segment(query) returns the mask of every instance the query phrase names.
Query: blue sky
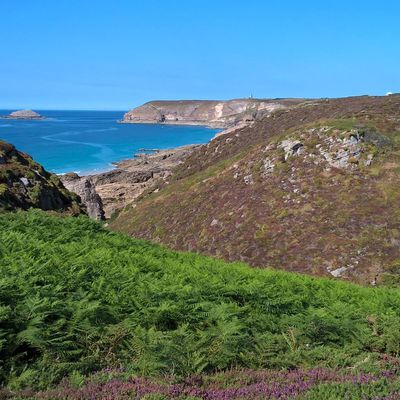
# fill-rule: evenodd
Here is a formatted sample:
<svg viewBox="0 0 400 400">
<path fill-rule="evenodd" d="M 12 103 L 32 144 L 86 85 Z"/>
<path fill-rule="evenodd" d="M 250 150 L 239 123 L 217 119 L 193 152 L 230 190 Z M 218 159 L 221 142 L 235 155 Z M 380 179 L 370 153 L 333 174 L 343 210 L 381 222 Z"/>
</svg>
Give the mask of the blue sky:
<svg viewBox="0 0 400 400">
<path fill-rule="evenodd" d="M 382 95 L 389 91 L 400 92 L 400 2 L 384 0 L 291 1 L 245 0 L 139 0 L 3 0 L 0 5 L 0 108 L 73 109 L 128 109 L 152 99 L 223 99 L 252 96 L 259 97 L 331 97 L 367 94 Z"/>
</svg>

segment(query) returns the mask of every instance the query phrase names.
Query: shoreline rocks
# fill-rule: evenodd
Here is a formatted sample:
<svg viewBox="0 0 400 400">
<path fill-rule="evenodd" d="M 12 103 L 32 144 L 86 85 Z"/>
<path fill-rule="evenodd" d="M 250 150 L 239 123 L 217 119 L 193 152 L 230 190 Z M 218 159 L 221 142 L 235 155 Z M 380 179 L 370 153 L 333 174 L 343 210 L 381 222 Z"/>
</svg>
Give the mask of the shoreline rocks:
<svg viewBox="0 0 400 400">
<path fill-rule="evenodd" d="M 159 179 L 166 181 L 172 173 L 173 168 L 180 164 L 197 148 L 202 145 L 189 145 L 165 150 L 152 149 L 153 153 L 144 153 L 136 154 L 134 158 L 115 163 L 116 168 L 110 171 L 92 175 L 84 176 L 79 176 L 74 173 L 66 174 L 59 177 L 66 188 L 80 196 L 81 200 L 85 205 L 90 216 L 95 219 L 101 219 L 110 218 L 113 213 L 131 203 L 141 195 L 144 191 L 148 189 Z"/>
</svg>

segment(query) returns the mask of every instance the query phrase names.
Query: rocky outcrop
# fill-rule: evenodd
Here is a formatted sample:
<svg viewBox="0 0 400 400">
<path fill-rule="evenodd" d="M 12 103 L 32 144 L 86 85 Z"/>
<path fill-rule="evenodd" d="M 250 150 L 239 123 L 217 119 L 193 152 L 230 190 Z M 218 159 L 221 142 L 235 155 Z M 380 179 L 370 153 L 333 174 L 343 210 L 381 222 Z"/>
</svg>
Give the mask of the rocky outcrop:
<svg viewBox="0 0 400 400">
<path fill-rule="evenodd" d="M 68 190 L 77 194 L 80 198 L 82 203 L 86 206 L 87 214 L 92 218 L 98 220 L 104 220 L 105 218 L 102 201 L 96 190 L 91 178 L 89 177 L 80 177 L 75 173 L 71 173 L 60 176 L 61 181 Z"/>
<path fill-rule="evenodd" d="M 226 128 L 243 123 L 255 121 L 279 109 L 283 109 L 303 102 L 305 100 L 299 99 L 250 99 L 239 99 L 224 101 L 184 100 L 176 101 L 151 101 L 126 113 L 122 121 L 124 123 L 151 123 L 203 125 L 220 128 Z"/>
<path fill-rule="evenodd" d="M 348 130 L 335 129 L 328 125 L 320 127 L 305 129 L 300 133 L 294 135 L 280 142 L 267 145 L 264 151 L 268 156 L 263 161 L 264 169 L 262 174 L 272 173 L 277 165 L 281 163 L 282 159 L 282 149 L 284 162 L 288 162 L 290 158 L 295 156 L 310 160 L 315 164 L 329 171 L 333 168 L 340 169 L 354 170 L 371 166 L 377 152 L 389 146 L 391 142 L 387 137 L 370 128 L 362 126 L 355 127 Z M 310 141 L 316 143 L 315 146 L 310 146 Z"/>
<path fill-rule="evenodd" d="M 73 214 L 78 214 L 85 213 L 85 209 L 81 204 L 78 197 L 73 193 L 69 192 L 63 185 L 58 176 L 47 172 L 41 165 L 37 163 L 28 155 L 17 150 L 13 145 L 0 141 L 0 211 L 5 211 L 21 209 L 38 208 L 45 210 L 51 210 Z"/>
<path fill-rule="evenodd" d="M 199 145 L 190 145 L 172 149 L 156 151 L 150 153 L 144 153 L 138 154 L 132 159 L 125 160 L 117 164 L 114 170 L 80 179 L 89 179 L 94 186 L 96 191 L 101 198 L 106 219 L 108 218 L 116 211 L 131 203 L 135 200 L 147 190 L 154 186 L 155 183 L 160 181 L 166 183 L 171 175 L 174 168 L 181 164 Z"/>
<path fill-rule="evenodd" d="M 42 116 L 38 113 L 31 110 L 18 110 L 20 111 L 15 111 L 6 116 L 2 116 L 1 118 L 14 119 L 20 119 L 35 120 L 39 120 L 44 119 L 46 118 Z"/>
</svg>

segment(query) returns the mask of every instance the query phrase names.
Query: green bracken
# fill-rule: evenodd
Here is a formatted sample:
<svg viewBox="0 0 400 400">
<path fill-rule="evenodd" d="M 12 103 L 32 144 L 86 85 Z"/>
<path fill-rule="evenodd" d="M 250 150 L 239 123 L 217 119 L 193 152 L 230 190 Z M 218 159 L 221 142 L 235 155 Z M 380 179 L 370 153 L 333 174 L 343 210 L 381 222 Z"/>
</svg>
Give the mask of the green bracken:
<svg viewBox="0 0 400 400">
<path fill-rule="evenodd" d="M 0 184 L 0 196 L 4 195 L 7 191 L 8 190 L 7 185 L 3 184 Z"/>
<path fill-rule="evenodd" d="M 400 291 L 396 289 L 363 287 L 348 283 L 270 270 L 257 270 L 240 263 L 230 263 L 190 253 L 181 253 L 105 230 L 101 225 L 84 217 L 68 217 L 52 216 L 40 211 L 0 214 L 0 381 L 14 389 L 23 387 L 44 388 L 69 375 L 79 384 L 81 376 L 105 367 L 122 367 L 134 374 L 147 375 L 171 374 L 182 377 L 197 373 L 225 370 L 234 367 L 267 368 L 281 368 L 325 366 L 336 368 L 371 363 L 383 352 L 397 357 L 400 352 Z"/>
</svg>

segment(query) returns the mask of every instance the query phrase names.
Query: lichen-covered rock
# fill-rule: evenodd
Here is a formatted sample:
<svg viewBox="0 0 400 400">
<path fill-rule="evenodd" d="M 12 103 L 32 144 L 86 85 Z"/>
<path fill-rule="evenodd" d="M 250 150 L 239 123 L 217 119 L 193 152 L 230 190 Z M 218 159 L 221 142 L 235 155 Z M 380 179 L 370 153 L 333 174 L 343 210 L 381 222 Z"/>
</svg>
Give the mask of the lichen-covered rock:
<svg viewBox="0 0 400 400">
<path fill-rule="evenodd" d="M 12 145 L 6 142 L 0 141 L 0 158 L 2 161 L 0 164 L 0 210 L 4 211 L 21 209 L 38 208 L 45 210 L 52 210 L 76 215 L 77 214 L 85 213 L 85 209 L 81 204 L 78 197 L 66 189 L 57 176 L 46 171 L 41 165 L 37 163 L 28 155 L 19 151 Z"/>
<path fill-rule="evenodd" d="M 284 150 L 284 157 L 285 161 L 290 157 L 296 154 L 300 154 L 303 146 L 303 144 L 299 141 L 295 139 L 286 139 L 281 142 L 278 146 Z"/>
<path fill-rule="evenodd" d="M 334 127 L 326 126 L 320 126 L 322 127 L 305 129 L 295 132 L 287 138 L 279 142 L 268 145 L 264 151 L 267 153 L 268 157 L 264 159 L 262 168 L 265 175 L 273 171 L 274 167 L 282 161 L 289 162 L 291 157 L 296 156 L 306 159 L 311 159 L 314 164 L 324 166 L 325 168 L 356 169 L 362 166 L 370 166 L 374 157 L 374 153 L 387 146 L 391 143 L 389 139 L 383 135 L 369 128 L 366 136 L 364 128 L 353 128 L 349 130 L 342 130 Z"/>
</svg>

